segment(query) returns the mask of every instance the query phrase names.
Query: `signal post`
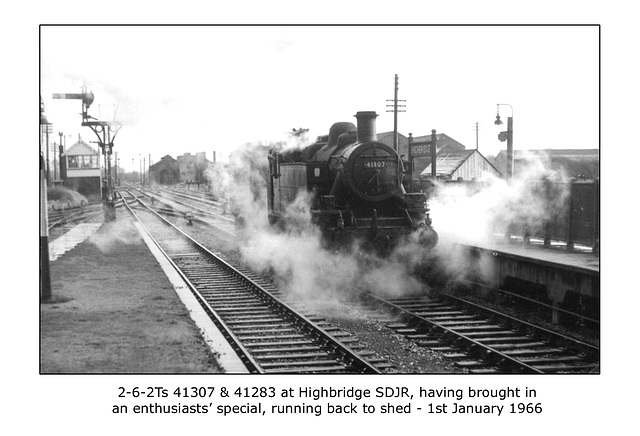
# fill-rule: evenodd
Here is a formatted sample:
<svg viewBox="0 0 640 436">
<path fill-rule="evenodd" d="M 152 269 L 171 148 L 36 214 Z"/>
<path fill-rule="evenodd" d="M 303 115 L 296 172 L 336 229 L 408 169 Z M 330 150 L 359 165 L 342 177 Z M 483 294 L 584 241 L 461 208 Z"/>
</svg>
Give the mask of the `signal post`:
<svg viewBox="0 0 640 436">
<path fill-rule="evenodd" d="M 113 142 L 118 132 L 122 127 L 121 123 L 114 121 L 112 122 L 100 121 L 88 114 L 88 109 L 94 100 L 94 94 L 91 92 L 87 93 L 85 86 L 81 94 L 67 94 L 61 93 L 53 94 L 53 99 L 78 99 L 82 101 L 82 126 L 88 126 L 94 132 L 98 139 L 97 141 L 104 159 L 105 174 L 102 180 L 101 194 L 103 202 L 104 216 L 106 222 L 115 221 L 116 217 L 115 204 L 115 196 L 114 183 L 111 174 L 111 156 L 113 152 Z"/>
</svg>

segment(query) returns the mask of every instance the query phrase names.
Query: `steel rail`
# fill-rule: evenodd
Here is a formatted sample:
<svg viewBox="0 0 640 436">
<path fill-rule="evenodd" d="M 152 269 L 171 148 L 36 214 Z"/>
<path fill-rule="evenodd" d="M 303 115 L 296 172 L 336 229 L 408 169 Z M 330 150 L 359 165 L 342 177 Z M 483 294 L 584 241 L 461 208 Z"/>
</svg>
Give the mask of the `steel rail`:
<svg viewBox="0 0 640 436">
<path fill-rule="evenodd" d="M 195 297 L 224 337 L 229 343 L 248 370 L 253 373 L 258 373 L 262 372 L 257 362 L 251 356 L 248 350 L 242 345 L 240 341 L 226 325 L 195 287 L 160 244 L 129 205 L 125 203 L 128 210 L 141 226 L 159 250 L 187 285 L 190 291 Z M 169 223 L 156 212 L 145 206 L 145 208 L 157 216 L 162 222 L 167 224 L 182 234 L 182 232 L 170 223 Z M 134 196 L 139 204 L 143 204 L 140 199 Z"/>
<path fill-rule="evenodd" d="M 369 293 L 365 293 L 361 295 L 364 299 L 386 308 L 399 315 L 401 319 L 411 325 L 418 325 L 432 331 L 436 329 L 442 334 L 455 338 L 456 345 L 463 343 L 468 350 L 473 354 L 478 355 L 482 355 L 489 363 L 500 367 L 504 367 L 521 372 L 536 374 L 543 374 L 544 372 L 523 362 L 464 335 L 438 323 L 427 319 L 382 298 L 373 295 Z"/>
<path fill-rule="evenodd" d="M 560 308 L 520 295 L 484 284 L 467 280 L 462 282 L 470 287 L 479 287 L 494 293 L 504 294 L 521 300 L 529 302 L 538 306 L 569 315 L 575 318 L 579 318 L 592 323 L 599 325 L 601 321 Z"/>
<path fill-rule="evenodd" d="M 50 221 L 48 225 L 48 229 L 50 230 L 56 227 L 72 221 L 78 221 L 88 219 L 102 213 L 102 208 L 94 212 L 95 205 L 89 205 L 86 209 L 78 210 L 75 208 L 71 211 L 66 212 L 64 211 L 56 211 L 58 216 L 54 220 Z"/>
<path fill-rule="evenodd" d="M 166 220 L 159 214 L 138 198 L 139 203 L 147 210 L 160 219 L 162 223 L 171 228 L 191 244 L 198 251 L 260 294 L 260 298 L 268 300 L 271 307 L 278 307 L 280 312 L 284 312 L 290 317 L 298 319 L 311 336 L 323 342 L 325 346 L 339 353 L 347 371 L 350 367 L 357 373 L 381 373 L 378 369 L 359 356 L 340 341 L 306 317 L 295 310 L 224 260 L 210 251 L 174 225 Z M 186 275 L 160 246 L 157 240 L 153 239 L 156 244 L 189 286 L 191 291 L 198 299 L 200 303 L 210 315 L 214 317 L 214 321 L 235 349 L 241 359 L 246 360 L 251 367 L 250 371 L 260 373 L 265 372 L 260 364 L 251 356 L 251 352 L 246 349 L 239 339 L 231 330 Z M 132 214 L 140 221 L 134 211 L 129 208 Z M 143 224 L 145 231 L 149 232 Z"/>
<path fill-rule="evenodd" d="M 235 220 L 229 218 L 207 210 L 203 209 L 199 207 L 174 198 L 169 198 L 169 200 L 181 205 L 194 209 L 198 213 L 207 216 L 212 216 L 218 219 L 226 221 L 234 224 Z M 169 195 L 179 196 L 188 198 L 193 201 L 201 201 L 201 199 L 194 198 L 181 193 L 175 192 L 168 192 Z M 166 198 L 166 194 L 160 193 L 153 193 L 157 196 L 164 198 Z M 139 188 L 136 188 L 141 192 L 148 196 L 150 195 L 145 191 Z"/>
<path fill-rule="evenodd" d="M 161 200 L 156 198 L 157 202 L 161 205 L 166 205 L 168 209 L 161 209 L 160 207 L 154 206 L 153 208 L 156 212 L 160 212 L 166 215 L 185 218 L 185 213 L 187 212 L 174 208 L 169 202 L 177 203 L 188 207 L 192 209 L 200 209 L 189 204 L 177 200 L 165 198 L 163 195 Z M 194 215 L 191 219 L 191 221 L 200 223 L 212 227 L 218 231 L 223 233 L 230 238 L 236 236 L 235 234 L 217 224 L 211 222 Z M 226 223 L 235 223 L 234 220 L 203 210 L 202 212 L 196 212 L 196 214 L 222 220 Z M 148 197 L 149 195 L 139 188 L 134 188 Z M 126 190 L 132 195 L 130 191 Z"/>
<path fill-rule="evenodd" d="M 600 351 L 599 347 L 592 345 L 571 337 L 528 322 L 490 308 L 485 307 L 467 300 L 441 292 L 433 291 L 443 298 L 480 312 L 490 314 L 493 318 L 498 318 L 517 327 L 525 327 L 538 334 L 542 334 L 548 338 L 551 338 L 552 342 L 560 341 L 575 347 L 588 354 L 593 355 L 599 355 Z"/>
</svg>

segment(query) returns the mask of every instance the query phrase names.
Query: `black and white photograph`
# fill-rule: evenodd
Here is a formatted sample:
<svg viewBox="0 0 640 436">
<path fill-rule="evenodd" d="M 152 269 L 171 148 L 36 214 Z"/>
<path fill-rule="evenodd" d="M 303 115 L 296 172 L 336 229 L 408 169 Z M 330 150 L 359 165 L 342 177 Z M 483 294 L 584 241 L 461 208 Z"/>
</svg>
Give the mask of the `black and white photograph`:
<svg viewBox="0 0 640 436">
<path fill-rule="evenodd" d="M 599 186 L 599 26 L 280 26 L 41 26 L 41 153 L 43 157 L 43 247 L 48 246 L 49 271 L 42 273 L 41 368 L 42 373 L 201 373 L 328 374 L 332 373 L 595 374 L 600 373 Z M 485 56 L 496 41 L 506 41 L 497 57 Z M 548 123 L 553 108 L 561 122 Z"/>
<path fill-rule="evenodd" d="M 638 154 L 623 127 L 632 125 L 633 71 L 628 51 L 634 40 L 624 17 L 611 18 L 561 5 L 556 16 L 516 9 L 511 17 L 461 11 L 455 19 L 436 18 L 425 5 L 399 18 L 377 2 L 350 5 L 331 2 L 277 17 L 266 5 L 207 7 L 201 17 L 134 6 L 123 12 L 91 5 L 91 14 L 50 6 L 15 35 L 28 35 L 23 48 L 9 47 L 37 60 L 24 81 L 16 69 L 13 95 L 39 86 L 39 155 L 37 206 L 30 201 L 28 225 L 10 237 L 9 246 L 34 256 L 35 247 L 20 241 L 38 228 L 38 294 L 33 273 L 15 305 L 29 312 L 28 323 L 12 314 L 5 329 L 28 332 L 8 343 L 12 392 L 17 392 L 15 417 L 27 430 L 69 435 L 150 433 L 168 435 L 193 431 L 323 435 L 329 432 L 387 434 L 403 429 L 427 432 L 513 434 L 597 434 L 624 428 L 632 410 L 633 356 L 629 349 L 633 301 L 619 298 L 634 287 L 632 257 L 625 248 L 634 237 L 632 214 L 620 213 L 634 198 L 631 164 Z M 21 148 L 22 126 L 10 126 L 13 153 Z M 24 176 L 17 165 L 10 169 L 14 182 Z M 36 111 L 30 93 L 24 112 Z M 17 191 L 6 202 L 18 206 Z M 23 221 L 17 208 L 12 220 Z M 608 175 L 601 190 L 601 171 Z"/>
</svg>

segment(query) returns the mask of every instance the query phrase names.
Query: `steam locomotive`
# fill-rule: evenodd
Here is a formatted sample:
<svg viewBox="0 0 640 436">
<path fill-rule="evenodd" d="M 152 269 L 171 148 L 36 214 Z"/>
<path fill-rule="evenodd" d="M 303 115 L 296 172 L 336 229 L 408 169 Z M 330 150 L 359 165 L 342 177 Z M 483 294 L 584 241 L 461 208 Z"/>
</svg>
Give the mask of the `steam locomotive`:
<svg viewBox="0 0 640 436">
<path fill-rule="evenodd" d="M 405 163 L 393 148 L 377 140 L 375 120 L 378 115 L 371 110 L 356 113 L 357 127 L 350 122 L 339 122 L 332 125 L 326 141 L 317 142 L 300 151 L 284 153 L 271 150 L 268 157 L 269 163 L 267 190 L 269 220 L 272 224 L 286 222 L 288 218 L 287 210 L 302 190 L 311 194 L 311 219 L 320 229 L 326 242 L 336 246 L 351 245 L 355 240 L 383 251 L 391 249 L 404 241 L 411 241 L 429 249 L 437 244 L 438 234 L 432 229 L 426 195 L 421 191 L 411 192 L 411 177 L 405 170 Z"/>
</svg>

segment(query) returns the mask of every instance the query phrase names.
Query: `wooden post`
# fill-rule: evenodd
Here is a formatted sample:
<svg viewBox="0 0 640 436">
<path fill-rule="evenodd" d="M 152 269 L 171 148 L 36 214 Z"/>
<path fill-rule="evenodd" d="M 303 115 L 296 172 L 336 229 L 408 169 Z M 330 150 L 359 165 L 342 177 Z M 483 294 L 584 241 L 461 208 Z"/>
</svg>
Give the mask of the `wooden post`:
<svg viewBox="0 0 640 436">
<path fill-rule="evenodd" d="M 435 182 L 437 177 L 436 168 L 436 130 L 432 128 L 431 135 L 431 167 L 432 171 L 431 172 L 432 178 L 435 184 Z"/>
<path fill-rule="evenodd" d="M 49 260 L 48 233 L 47 191 L 47 186 L 45 174 L 45 160 L 42 152 L 40 155 L 40 214 L 40 300 L 45 301 L 50 299 L 52 294 L 51 291 L 50 267 Z"/>
</svg>

